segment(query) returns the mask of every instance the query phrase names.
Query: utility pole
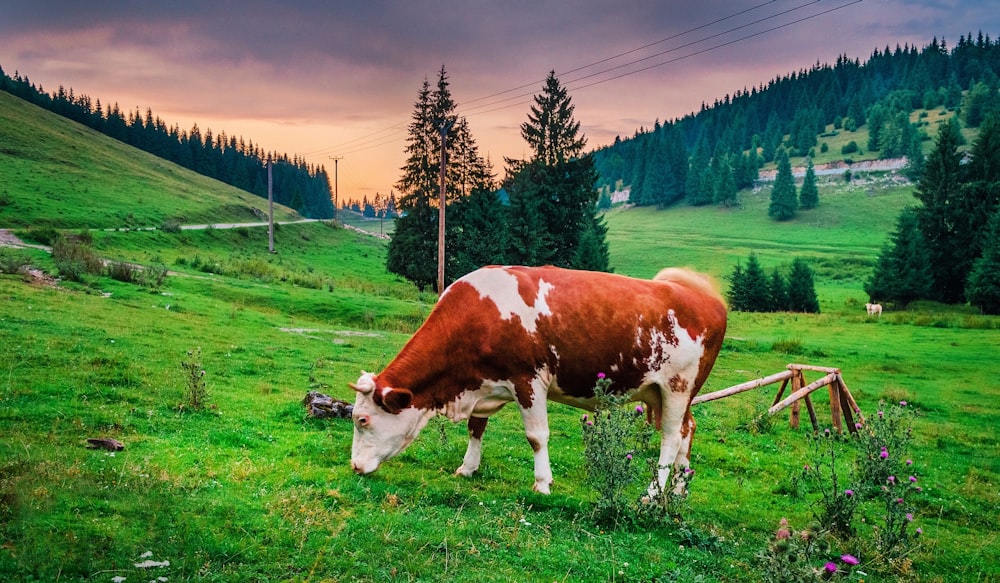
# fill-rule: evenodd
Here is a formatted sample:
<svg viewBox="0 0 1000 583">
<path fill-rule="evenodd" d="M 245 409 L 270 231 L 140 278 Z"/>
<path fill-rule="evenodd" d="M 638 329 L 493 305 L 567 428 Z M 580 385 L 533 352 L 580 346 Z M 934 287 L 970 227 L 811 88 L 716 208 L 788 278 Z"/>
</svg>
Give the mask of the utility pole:
<svg viewBox="0 0 1000 583">
<path fill-rule="evenodd" d="M 339 204 L 338 197 L 338 161 L 344 158 L 341 156 L 332 156 L 330 157 L 335 163 L 335 179 L 334 202 L 334 212 L 333 219 L 337 221 L 338 215 L 338 208 Z"/>
<path fill-rule="evenodd" d="M 273 162 L 270 154 L 269 153 L 266 165 L 267 165 L 268 183 L 269 221 L 268 220 L 269 250 L 270 253 L 275 253 L 274 242 L 274 216 L 273 187 L 272 172 Z"/>
<path fill-rule="evenodd" d="M 447 134 L 455 120 L 443 120 L 439 129 L 441 137 L 440 172 L 439 217 L 438 242 L 438 273 L 437 284 L 439 296 L 444 290 L 445 274 L 445 218 L 446 196 Z"/>
</svg>

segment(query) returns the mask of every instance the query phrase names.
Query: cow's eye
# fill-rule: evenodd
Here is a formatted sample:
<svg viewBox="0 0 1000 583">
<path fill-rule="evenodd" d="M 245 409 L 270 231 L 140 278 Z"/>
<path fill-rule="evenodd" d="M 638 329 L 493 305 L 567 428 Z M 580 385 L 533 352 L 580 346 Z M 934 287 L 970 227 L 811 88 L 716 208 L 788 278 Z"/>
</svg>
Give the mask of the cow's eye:
<svg viewBox="0 0 1000 583">
<path fill-rule="evenodd" d="M 356 425 L 360 428 L 368 427 L 370 421 L 369 417 L 366 415 L 358 415 L 355 420 Z"/>
</svg>

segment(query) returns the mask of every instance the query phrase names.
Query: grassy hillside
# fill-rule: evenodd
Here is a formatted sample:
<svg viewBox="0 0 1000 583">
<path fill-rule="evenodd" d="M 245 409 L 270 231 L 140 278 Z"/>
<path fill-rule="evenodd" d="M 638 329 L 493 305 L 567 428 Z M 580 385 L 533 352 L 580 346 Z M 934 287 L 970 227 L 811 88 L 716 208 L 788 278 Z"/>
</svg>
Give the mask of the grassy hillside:
<svg viewBox="0 0 1000 583">
<path fill-rule="evenodd" d="M 553 495 L 532 494 L 531 454 L 518 413 L 509 407 L 495 418 L 486 434 L 482 472 L 469 480 L 452 476 L 465 451 L 465 426 L 433 422 L 407 451 L 370 477 L 356 477 L 349 468 L 351 423 L 307 419 L 301 400 L 309 389 L 352 400 L 347 383 L 385 366 L 426 316 L 435 298 L 385 272 L 385 242 L 322 223 L 280 226 L 272 256 L 263 229 L 97 232 L 92 246 L 105 258 L 166 265 L 173 271 L 156 291 L 95 276 L 80 284 L 58 283 L 28 275 L 0 275 L 0 581 L 146 581 L 165 576 L 169 581 L 758 581 L 780 518 L 800 529 L 812 521 L 819 495 L 800 479 L 810 451 L 804 430 L 791 430 L 784 415 L 762 424 L 758 415 L 772 400 L 775 387 L 697 406 L 693 463 L 697 473 L 681 520 L 645 529 L 607 529 L 592 518 L 594 497 L 583 462 L 578 409 L 551 406 Z M 905 558 L 887 567 L 867 540 L 877 515 L 867 515 L 856 539 L 838 541 L 828 556 L 859 555 L 865 581 L 978 581 L 1000 579 L 1000 546 L 991 533 L 998 508 L 1000 391 L 996 358 L 1000 320 L 939 306 L 866 318 L 861 285 L 900 207 L 913 202 L 907 187 L 879 182 L 823 184 L 820 207 L 781 225 L 766 219 L 767 190 L 745 194 L 741 209 L 613 210 L 608 216 L 612 261 L 617 272 L 646 278 L 665 265 L 688 264 L 722 278 L 753 249 L 768 270 L 805 255 L 816 272 L 822 315 L 732 313 L 724 348 L 705 390 L 715 390 L 781 370 L 789 361 L 840 367 L 864 414 L 874 417 L 882 401 L 906 401 L 917 411 L 911 471 L 921 482 L 914 523 L 925 531 Z M 125 213 L 132 198 L 109 186 L 154 173 L 158 161 L 97 179 L 69 152 L 79 178 L 111 201 L 92 212 L 111 221 Z M 10 208 L 36 208 L 18 175 L 1 210 L 6 223 Z M 86 449 L 86 438 L 113 437 L 126 445 L 120 452 Z M 180 217 L 190 201 L 161 196 L 161 217 Z M 57 156 L 30 164 L 21 156 L 22 171 L 43 175 L 59 164 Z M 191 387 L 204 380 L 209 407 L 191 407 Z M 828 399 L 820 392 L 814 397 L 821 424 L 830 425 Z M 28 249 L 27 260 L 53 273 L 50 255 Z M 48 223 L 77 227 L 90 220 L 84 212 L 67 222 Z M 599 343 L 601 321 L 585 323 Z M 219 222 L 208 205 L 202 220 Z M 194 380 L 181 365 L 194 365 Z"/>
<path fill-rule="evenodd" d="M 71 229 L 88 228 L 157 227 L 170 220 L 185 224 L 259 221 L 252 208 L 267 210 L 267 200 L 187 170 L 95 132 L 76 123 L 41 109 L 4 92 L 0 92 L 0 227 L 46 226 Z M 275 211 L 276 220 L 299 218 L 294 212 L 278 205 Z"/>
</svg>

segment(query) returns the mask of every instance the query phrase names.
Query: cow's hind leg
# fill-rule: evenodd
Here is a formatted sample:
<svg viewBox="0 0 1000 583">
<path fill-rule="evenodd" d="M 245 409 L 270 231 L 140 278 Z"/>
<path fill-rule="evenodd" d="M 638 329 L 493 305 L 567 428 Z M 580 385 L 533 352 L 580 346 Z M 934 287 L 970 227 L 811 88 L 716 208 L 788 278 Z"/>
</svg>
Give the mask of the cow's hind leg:
<svg viewBox="0 0 1000 583">
<path fill-rule="evenodd" d="M 471 476 L 479 469 L 481 461 L 482 445 L 482 438 L 488 422 L 488 417 L 473 417 L 468 418 L 469 443 L 462 464 L 454 474 L 467 477 Z"/>
<path fill-rule="evenodd" d="M 690 447 L 690 441 L 693 434 L 693 417 L 689 428 L 687 424 L 689 416 L 689 393 L 685 391 L 673 391 L 668 387 L 663 390 L 662 430 L 660 454 L 658 464 L 656 480 L 649 486 L 648 493 L 651 499 L 665 491 L 668 483 L 671 467 L 680 460 L 682 456 L 685 464 Z"/>
<path fill-rule="evenodd" d="M 690 411 L 690 406 L 685 414 L 680 431 L 681 433 L 681 440 L 679 448 L 673 464 L 675 472 L 684 472 L 683 478 L 677 478 L 675 481 L 674 495 L 685 495 L 687 491 L 686 485 L 689 478 L 691 446 L 695 430 L 695 421 Z"/>
</svg>

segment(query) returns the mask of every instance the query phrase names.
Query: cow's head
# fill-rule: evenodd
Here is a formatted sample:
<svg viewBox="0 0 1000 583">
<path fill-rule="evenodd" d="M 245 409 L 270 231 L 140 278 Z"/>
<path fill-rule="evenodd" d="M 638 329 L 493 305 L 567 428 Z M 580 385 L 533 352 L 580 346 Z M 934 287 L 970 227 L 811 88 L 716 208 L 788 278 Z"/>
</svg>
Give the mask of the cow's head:
<svg viewBox="0 0 1000 583">
<path fill-rule="evenodd" d="M 368 474 L 375 471 L 382 462 L 402 452 L 413 440 L 434 414 L 434 410 L 423 410 L 411 406 L 413 394 L 406 388 L 379 387 L 374 374 L 364 372 L 356 383 L 349 385 L 358 393 L 353 411 L 354 432 L 351 464 L 357 474 Z"/>
</svg>

